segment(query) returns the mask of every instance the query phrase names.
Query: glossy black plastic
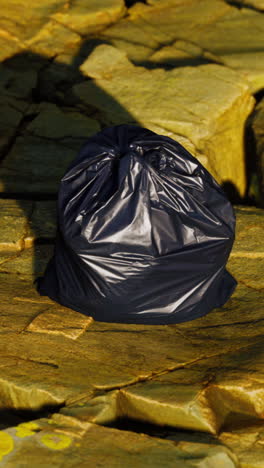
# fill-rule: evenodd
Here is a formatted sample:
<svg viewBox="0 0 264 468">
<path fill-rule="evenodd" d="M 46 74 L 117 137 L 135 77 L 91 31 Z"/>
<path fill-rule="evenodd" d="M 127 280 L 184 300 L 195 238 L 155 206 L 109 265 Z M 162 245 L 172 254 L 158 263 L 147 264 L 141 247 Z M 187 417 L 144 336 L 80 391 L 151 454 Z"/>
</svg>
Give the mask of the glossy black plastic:
<svg viewBox="0 0 264 468">
<path fill-rule="evenodd" d="M 119 125 L 104 130 L 89 139 L 62 179 L 58 197 L 58 230 L 54 254 L 47 267 L 44 277 L 39 279 L 38 290 L 41 295 L 46 295 L 64 305 L 100 321 L 149 324 L 167 324 L 193 320 L 224 304 L 233 292 L 237 281 L 224 269 L 234 240 L 235 218 L 232 206 L 221 188 L 200 162 L 178 143 L 168 137 L 158 135 L 146 129 L 131 125 Z"/>
</svg>

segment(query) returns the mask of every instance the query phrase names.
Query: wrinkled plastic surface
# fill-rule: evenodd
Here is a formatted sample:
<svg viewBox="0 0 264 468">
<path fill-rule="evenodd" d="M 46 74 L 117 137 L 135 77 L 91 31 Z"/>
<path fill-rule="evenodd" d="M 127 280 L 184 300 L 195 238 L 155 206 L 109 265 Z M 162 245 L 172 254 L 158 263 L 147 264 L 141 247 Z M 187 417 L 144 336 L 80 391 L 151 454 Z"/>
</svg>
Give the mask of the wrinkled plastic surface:
<svg viewBox="0 0 264 468">
<path fill-rule="evenodd" d="M 158 135 L 146 129 L 130 125 L 121 125 L 106 129 L 89 139 L 62 179 L 58 199 L 58 231 L 54 254 L 46 270 L 44 277 L 39 279 L 38 290 L 41 295 L 46 295 L 64 305 L 100 321 L 149 324 L 167 324 L 193 320 L 224 304 L 233 292 L 237 281 L 224 269 L 234 240 L 235 219 L 233 210 L 222 189 L 200 163 L 178 143 L 167 137 Z"/>
</svg>

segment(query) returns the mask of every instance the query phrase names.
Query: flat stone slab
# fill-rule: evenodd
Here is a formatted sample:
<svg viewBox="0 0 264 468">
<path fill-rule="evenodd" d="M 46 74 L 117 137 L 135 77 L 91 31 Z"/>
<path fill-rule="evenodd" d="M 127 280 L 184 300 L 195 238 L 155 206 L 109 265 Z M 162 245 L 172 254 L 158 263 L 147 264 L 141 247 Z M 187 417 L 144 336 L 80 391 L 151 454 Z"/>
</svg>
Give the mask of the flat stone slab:
<svg viewBox="0 0 264 468">
<path fill-rule="evenodd" d="M 53 311 L 49 311 L 39 314 L 29 325 L 25 330 L 40 333 L 47 333 L 66 336 L 68 338 L 72 339 L 76 339 L 81 336 L 93 321 L 92 317 L 85 317 L 78 313 L 71 310 L 67 310 L 67 315 L 65 315 L 65 310 L 56 309 Z"/>
<path fill-rule="evenodd" d="M 61 141 L 68 139 L 80 138 L 82 139 L 87 138 L 100 130 L 100 126 L 97 121 L 82 114 L 75 109 L 65 112 L 59 109 L 59 107 L 51 103 L 41 103 L 37 109 L 38 115 L 31 121 L 27 127 L 27 133 L 32 135 L 57 141 Z"/>
<path fill-rule="evenodd" d="M 263 401 L 264 382 L 263 369 L 263 312 L 264 308 L 263 285 L 263 258 L 250 258 L 245 249 L 245 256 L 230 257 L 228 268 L 238 281 L 238 287 L 226 305 L 194 321 L 164 326 L 113 324 L 92 321 L 91 318 L 60 306 L 48 298 L 38 295 L 32 283 L 33 273 L 39 274 L 33 255 L 34 249 L 28 248 L 1 264 L 0 299 L 1 364 L 0 369 L 0 407 L 39 409 L 46 405 L 65 405 L 62 412 L 68 416 L 98 424 L 114 423 L 120 416 L 154 424 L 165 425 L 216 434 L 233 421 L 239 421 L 241 417 L 261 420 L 264 414 Z M 38 245 L 34 255 L 42 261 L 42 269 L 52 252 L 52 246 Z M 245 209 L 247 218 L 250 213 L 262 222 L 261 216 L 255 208 Z M 245 215 L 240 207 L 238 218 Z M 247 249 L 254 248 L 249 242 Z"/>
<path fill-rule="evenodd" d="M 236 3 L 237 5 L 241 5 L 243 8 L 243 6 L 247 7 L 248 6 L 260 11 L 264 11 L 264 1 L 262 0 L 237 0 Z M 227 1 L 228 3 L 228 0 Z"/>
<path fill-rule="evenodd" d="M 142 67 L 135 67 L 127 58 L 124 53 L 108 45 L 99 45 L 80 68 L 83 73 L 93 79 L 74 86 L 74 93 L 84 104 L 96 107 L 108 124 L 137 123 L 158 133 L 170 136 L 181 143 L 204 164 L 219 183 L 233 184 L 241 195 L 244 195 L 246 186 L 243 137 L 245 120 L 253 107 L 254 101 L 245 82 L 238 73 L 218 65 L 205 65 L 198 67 L 187 67 L 166 71 L 161 69 L 149 70 Z"/>
<path fill-rule="evenodd" d="M 149 5 L 139 2 L 130 9 L 128 16 L 103 32 L 102 38 L 127 53 L 129 58 L 135 63 L 140 64 L 167 66 L 199 65 L 205 61 L 219 63 L 239 71 L 248 81 L 253 92 L 260 90 L 264 85 L 264 54 L 263 50 L 264 40 L 264 25 L 262 13 L 249 8 L 240 9 L 236 6 L 220 0 L 191 0 L 187 2 L 170 0 L 166 1 L 148 1 Z M 254 6 L 263 3 L 261 0 L 249 0 L 244 2 L 239 0 L 233 4 L 250 4 Z"/>
<path fill-rule="evenodd" d="M 80 142 L 75 150 L 58 142 L 33 136 L 19 136 L 7 157 L 5 158 L 0 167 L 0 191 L 7 193 L 57 193 L 59 181 L 63 175 L 67 167 L 74 158 L 78 149 L 80 146 Z"/>
<path fill-rule="evenodd" d="M 40 459 L 42 468 L 55 467 L 72 467 L 77 455 L 79 467 L 92 466 L 104 466 L 111 467 L 124 466 L 129 468 L 140 467 L 150 467 L 159 468 L 163 466 L 174 468 L 178 464 L 183 468 L 216 466 L 226 468 L 238 468 L 237 459 L 228 448 L 222 445 L 204 443 L 180 442 L 176 443 L 171 440 L 164 440 L 146 435 L 104 427 L 88 423 L 80 423 L 77 419 L 55 414 L 50 419 L 44 418 L 20 424 L 0 432 L 0 443 L 2 448 L 0 465 L 9 468 L 14 466 L 22 467 L 21 460 L 29 466 L 38 466 Z"/>
<path fill-rule="evenodd" d="M 0 29 L 1 35 L 10 40 L 11 44 L 18 44 L 17 48 L 28 48 L 37 53 L 46 55 L 51 57 L 69 48 L 74 47 L 80 43 L 81 39 L 80 35 L 85 35 L 97 32 L 112 24 L 123 16 L 126 11 L 125 5 L 123 0 L 102 0 L 99 2 L 95 0 L 90 0 L 88 9 L 86 0 L 78 0 L 73 3 L 62 0 L 43 0 L 40 9 L 38 5 L 32 5 L 28 7 L 24 0 L 17 0 L 1 5 L 1 10 Z M 16 51 L 15 47 L 10 49 Z M 10 56 L 10 51 L 6 56 Z"/>
<path fill-rule="evenodd" d="M 0 56 L 1 60 L 11 57 L 18 53 L 22 53 L 29 50 L 36 54 L 51 58 L 56 56 L 65 52 L 76 51 L 81 47 L 82 41 L 82 36 L 86 36 L 100 31 L 117 21 L 126 14 L 126 8 L 123 0 L 102 0 L 99 2 L 95 0 L 89 0 L 89 9 L 85 0 L 78 0 L 73 3 L 60 0 L 44 0 L 41 4 L 41 8 L 31 5 L 29 9 L 23 0 L 16 1 L 12 1 L 7 5 L 1 5 L 0 34 L 0 45 L 2 45 Z"/>
<path fill-rule="evenodd" d="M 44 57 L 52 58 L 59 54 L 63 54 L 65 50 L 71 50 L 75 51 L 77 49 L 81 46 L 81 38 L 79 34 L 72 30 L 55 21 L 48 18 L 44 18 L 48 21 L 39 31 L 35 31 L 35 35 L 26 41 L 27 49 L 31 51 Z"/>
</svg>

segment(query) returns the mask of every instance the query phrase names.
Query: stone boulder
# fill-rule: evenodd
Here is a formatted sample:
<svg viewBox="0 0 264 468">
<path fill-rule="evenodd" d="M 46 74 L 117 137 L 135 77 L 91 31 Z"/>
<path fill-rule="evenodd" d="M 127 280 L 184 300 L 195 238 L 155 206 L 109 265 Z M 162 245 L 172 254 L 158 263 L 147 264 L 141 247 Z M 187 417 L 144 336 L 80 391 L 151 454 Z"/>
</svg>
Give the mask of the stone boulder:
<svg viewBox="0 0 264 468">
<path fill-rule="evenodd" d="M 238 73 L 221 66 L 213 64 L 196 67 L 184 67 L 167 71 L 161 69 L 151 70 L 134 66 L 122 51 L 107 45 L 99 45 L 81 67 L 82 73 L 92 79 L 74 86 L 74 92 L 83 104 L 97 108 L 100 112 L 100 119 L 107 125 L 123 123 L 135 123 L 161 134 L 165 134 L 177 140 L 202 162 L 219 183 L 229 183 L 234 185 L 242 197 L 245 193 L 246 185 L 244 143 L 244 127 L 246 119 L 253 108 L 254 100 L 249 92 L 248 86 Z"/>
</svg>

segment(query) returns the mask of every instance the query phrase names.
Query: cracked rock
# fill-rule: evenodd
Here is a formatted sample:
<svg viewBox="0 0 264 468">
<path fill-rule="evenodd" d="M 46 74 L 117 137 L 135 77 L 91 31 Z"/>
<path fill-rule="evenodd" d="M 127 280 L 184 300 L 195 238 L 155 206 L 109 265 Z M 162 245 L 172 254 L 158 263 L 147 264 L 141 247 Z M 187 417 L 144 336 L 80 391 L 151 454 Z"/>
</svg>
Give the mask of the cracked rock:
<svg viewBox="0 0 264 468">
<path fill-rule="evenodd" d="M 197 0 L 181 1 L 150 1 L 151 6 L 138 2 L 129 11 L 129 16 L 123 19 L 102 33 L 101 37 L 127 53 L 129 58 L 136 63 L 151 65 L 155 64 L 180 66 L 184 65 L 184 56 L 180 55 L 177 48 L 166 49 L 177 41 L 186 41 L 194 46 L 201 48 L 201 54 L 196 55 L 196 65 L 206 57 L 234 69 L 247 79 L 253 92 L 260 90 L 264 85 L 264 54 L 263 50 L 264 40 L 264 25 L 262 13 L 249 9 L 239 9 L 221 0 Z M 164 47 L 166 48 L 164 53 L 155 54 Z M 188 65 L 190 58 L 187 53 L 186 64 Z"/>
<path fill-rule="evenodd" d="M 21 276 L 21 278 L 26 278 L 30 279 L 38 276 L 43 275 L 46 266 L 47 260 L 51 257 L 53 250 L 53 246 L 49 245 L 37 245 L 37 246 L 23 250 L 23 251 L 13 254 L 13 255 L 9 253 L 4 251 L 0 252 L 0 272 L 7 273 L 13 273 L 17 274 Z"/>
<path fill-rule="evenodd" d="M 249 467 L 256 468 L 262 468 L 263 464 L 264 456 L 264 432 L 263 425 L 251 425 L 250 427 L 244 428 L 235 428 L 232 432 L 228 432 L 224 431 L 220 437 L 221 442 L 231 449 L 232 451 L 237 457 L 240 464 L 241 468 L 245 468 Z"/>
<path fill-rule="evenodd" d="M 29 7 L 24 0 L 12 0 L 7 3 L 2 2 L 1 5 L 0 29 L 23 41 L 32 38 L 49 20 L 49 16 L 64 4 L 64 0 L 42 0 L 41 6 L 37 3 L 33 4 Z"/>
<path fill-rule="evenodd" d="M 5 157 L 15 138 L 16 137 L 17 129 L 22 121 L 26 110 L 29 104 L 23 101 L 19 101 L 14 98 L 2 95 L 0 95 L 1 110 L 0 121 L 0 160 Z"/>
<path fill-rule="evenodd" d="M 124 15 L 126 10 L 123 0 L 99 0 L 90 0 L 88 10 L 86 0 L 76 0 L 72 2 L 65 3 L 64 8 L 50 16 L 59 23 L 62 24 L 71 30 L 75 31 L 82 35 L 94 33 L 101 30 L 120 19 Z"/>
<path fill-rule="evenodd" d="M 71 339 L 76 339 L 83 334 L 92 322 L 94 320 L 90 317 L 85 317 L 80 314 L 70 310 L 67 311 L 67 315 L 65 315 L 65 310 L 56 309 L 53 311 L 47 311 L 37 316 L 29 325 L 25 330 L 40 333 L 47 333 L 59 335 L 63 335 Z"/>
<path fill-rule="evenodd" d="M 108 45 L 99 45 L 80 68 L 82 72 L 93 79 L 74 86 L 74 92 L 83 103 L 97 107 L 107 124 L 115 124 L 136 122 L 156 132 L 170 136 L 180 142 L 198 158 L 219 182 L 233 184 L 242 197 L 246 191 L 245 168 L 245 160 L 243 138 L 245 121 L 254 106 L 254 100 L 250 94 L 246 82 L 235 72 L 224 67 L 214 64 L 197 67 L 188 67 L 165 71 L 161 69 L 151 70 L 133 66 L 122 52 Z"/>
<path fill-rule="evenodd" d="M 264 233 L 264 213 L 262 209 L 244 206 L 236 206 L 236 237 L 234 246 L 230 257 L 235 257 L 244 256 L 250 258 L 264 258 L 264 247 L 263 243 Z"/>
<path fill-rule="evenodd" d="M 222 445 L 213 444 L 185 442 L 176 443 L 170 440 L 164 440 L 144 434 L 137 434 L 133 432 L 104 427 L 89 423 L 81 423 L 74 418 L 55 414 L 50 418 L 38 419 L 12 427 L 0 432 L 0 442 L 3 449 L 1 455 L 5 468 L 25 466 L 25 462 L 29 466 L 38 466 L 40 458 L 42 468 L 55 467 L 91 466 L 100 465 L 111 468 L 122 466 L 129 468 L 150 466 L 156 468 L 163 466 L 174 468 L 178 464 L 183 468 L 205 468 L 209 467 L 238 468 L 237 458 L 228 448 Z M 102 439 L 104 448 L 102 451 Z"/>
<path fill-rule="evenodd" d="M 22 41 L 33 41 L 39 37 L 45 37 L 45 33 L 53 32 L 58 28 L 65 31 L 61 39 L 67 42 L 66 33 L 67 29 L 70 36 L 77 32 L 84 35 L 89 33 L 93 33 L 102 29 L 121 18 L 126 11 L 123 0 L 110 0 L 90 1 L 88 9 L 85 0 L 78 0 L 73 2 L 62 0 L 42 0 L 41 4 L 41 8 L 37 5 L 26 6 L 24 0 L 12 0 L 7 4 L 2 3 L 1 8 L 0 29 Z M 50 38 L 46 36 L 51 45 Z M 55 31 L 55 43 L 57 38 Z"/>
<path fill-rule="evenodd" d="M 29 40 L 26 43 L 28 48 L 33 52 L 41 55 L 47 57 L 53 57 L 64 52 L 66 50 L 74 50 L 81 45 L 81 39 L 80 35 L 61 25 L 54 21 L 49 21 L 46 25 Z"/>
</svg>

